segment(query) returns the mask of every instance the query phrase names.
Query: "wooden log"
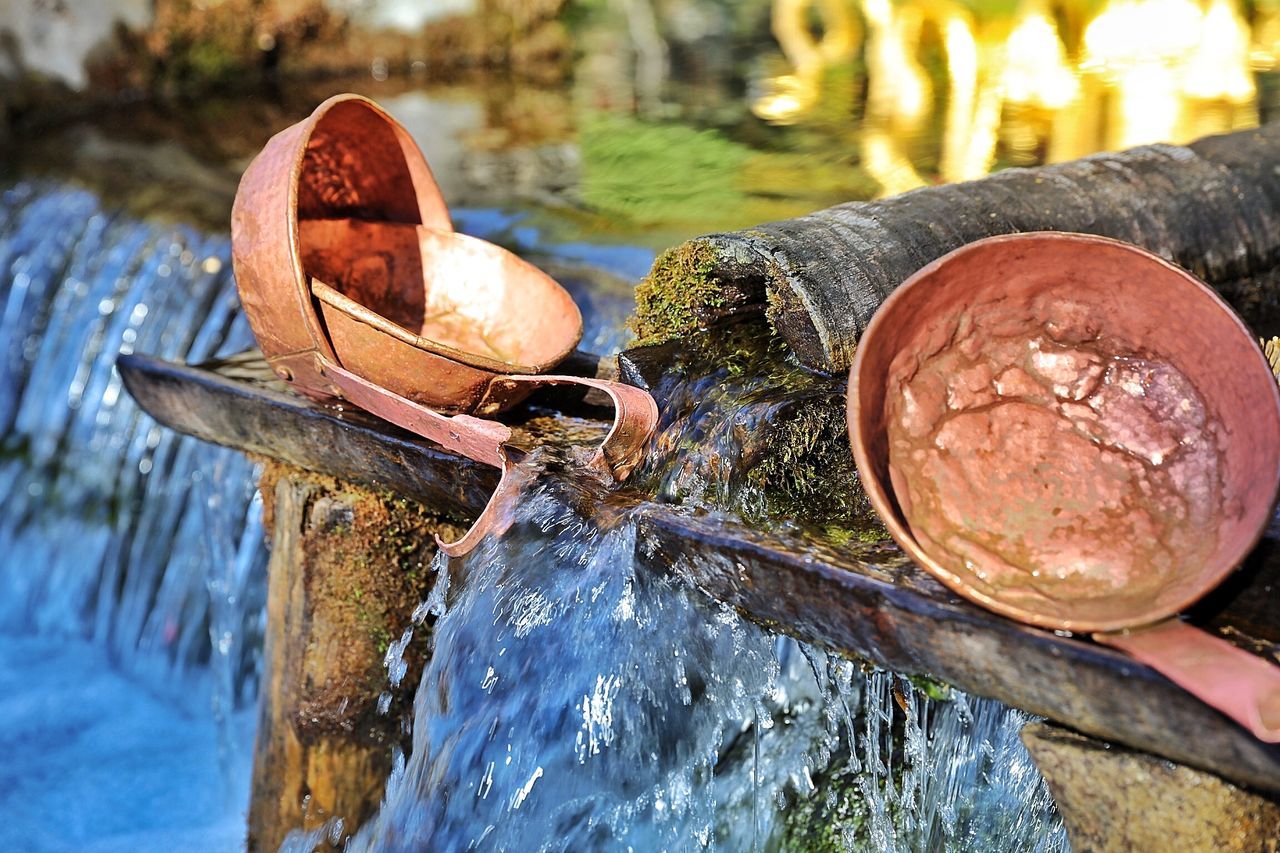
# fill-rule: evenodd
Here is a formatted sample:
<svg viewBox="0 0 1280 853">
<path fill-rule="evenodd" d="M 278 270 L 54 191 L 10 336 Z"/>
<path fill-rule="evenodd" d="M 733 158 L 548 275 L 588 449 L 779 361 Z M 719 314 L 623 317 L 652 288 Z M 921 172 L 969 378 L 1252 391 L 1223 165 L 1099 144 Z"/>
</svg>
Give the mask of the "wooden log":
<svg viewBox="0 0 1280 853">
<path fill-rule="evenodd" d="M 1091 739 L 1049 724 L 1039 723 L 1025 726 L 1021 737 L 1045 778 L 1067 829 L 1072 851 L 1076 853 L 1122 853 L 1126 851 L 1178 850 L 1187 853 L 1250 853 L 1280 850 L 1280 801 L 1248 792 L 1205 773 Z"/>
<path fill-rule="evenodd" d="M 835 548 L 825 543 L 763 534 L 708 518 L 687 517 L 653 506 L 643 513 L 638 552 L 651 567 L 673 572 L 714 599 L 732 605 L 752 619 L 794 636 L 903 674 L 933 677 L 973 694 L 990 697 L 1095 736 L 1169 758 L 1262 790 L 1280 793 L 1280 745 L 1264 744 L 1154 671 L 1113 650 L 1085 640 L 1044 631 L 999 617 L 950 593 L 891 544 L 851 543 Z M 1250 563 L 1239 573 L 1256 591 L 1280 583 L 1280 562 Z M 1280 647 L 1248 637 L 1253 648 L 1276 657 Z M 1214 616 L 1231 623 L 1229 612 Z"/>
<path fill-rule="evenodd" d="M 277 850 L 290 831 L 317 828 L 333 817 L 343 821 L 338 837 L 345 837 L 377 810 L 391 766 L 392 748 L 402 738 L 401 717 L 409 705 L 422 664 L 426 631 L 420 629 L 405 654 L 406 678 L 385 715 L 376 707 L 389 682 L 382 661 L 388 647 L 411 624 L 412 610 L 427 593 L 430 562 L 435 553 L 433 533 L 456 537 L 462 530 L 405 501 L 272 462 L 267 465 L 261 482 L 267 525 L 274 537 L 269 572 L 263 682 L 260 694 L 247 848 L 252 851 Z"/>
<path fill-rule="evenodd" d="M 1138 244 L 1185 267 L 1213 284 L 1247 280 L 1269 272 L 1280 259 L 1280 123 L 1201 141 L 1190 146 L 1153 145 L 1039 168 L 1007 170 L 973 182 L 925 188 L 880 201 L 852 203 L 739 232 L 700 237 L 663 254 L 637 292 L 638 308 L 634 326 L 641 344 L 678 338 L 729 316 L 761 312 L 806 366 L 833 372 L 848 369 L 859 337 L 878 305 L 907 277 L 926 264 L 967 243 L 992 235 L 1039 230 L 1078 231 L 1113 237 Z"/>
<path fill-rule="evenodd" d="M 675 507 L 652 503 L 642 509 L 637 545 L 640 558 L 658 570 L 675 573 L 716 600 L 729 603 L 758 623 L 907 674 L 927 675 L 1047 717 L 1090 734 L 1207 770 L 1239 785 L 1280 793 L 1280 745 L 1266 745 L 1148 668 L 1095 643 L 1028 627 L 995 615 L 950 593 L 889 543 L 834 543 L 791 535 L 767 535 L 715 517 L 693 517 Z M 405 436 L 387 425 L 342 416 L 300 398 L 274 393 L 222 373 L 131 356 L 119 362 L 127 387 L 152 415 L 174 429 L 232 446 L 245 441 L 269 455 L 273 436 L 280 435 L 281 452 L 300 467 L 359 478 L 363 475 L 433 509 L 475 493 L 474 466 Z M 1247 602 L 1269 601 L 1280 586 L 1280 530 L 1274 530 L 1243 568 L 1190 615 L 1194 624 L 1222 629 L 1234 641 L 1277 655 L 1280 609 L 1258 610 Z M 226 413 L 229 408 L 256 425 L 248 432 Z M 403 469 L 384 464 L 389 456 L 405 460 Z"/>
</svg>

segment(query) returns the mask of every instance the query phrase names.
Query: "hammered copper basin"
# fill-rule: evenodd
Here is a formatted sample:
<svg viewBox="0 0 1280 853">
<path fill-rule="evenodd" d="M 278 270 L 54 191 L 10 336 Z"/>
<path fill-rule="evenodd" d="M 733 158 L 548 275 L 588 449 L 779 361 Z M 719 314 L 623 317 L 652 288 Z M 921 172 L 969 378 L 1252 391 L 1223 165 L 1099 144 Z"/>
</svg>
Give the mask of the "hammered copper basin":
<svg viewBox="0 0 1280 853">
<path fill-rule="evenodd" d="M 338 95 L 321 104 L 310 117 L 275 136 L 245 172 L 233 210 L 233 252 L 242 301 L 265 355 L 279 376 L 307 395 L 321 399 L 345 396 L 322 361 L 334 362 L 390 393 L 443 412 L 491 413 L 512 405 L 531 393 L 530 385 L 493 382 L 499 376 L 545 373 L 570 354 L 581 336 L 581 314 L 565 290 L 544 273 L 501 247 L 454 232 L 440 189 L 419 149 L 407 132 L 374 103 L 353 95 Z"/>
<path fill-rule="evenodd" d="M 578 454 L 578 463 L 610 483 L 624 481 L 639 463 L 658 420 L 656 406 L 648 392 L 603 378 L 547 373 L 573 350 L 581 336 L 582 317 L 566 291 L 541 271 L 498 246 L 454 232 L 445 202 L 423 154 L 406 130 L 371 100 L 343 93 L 322 102 L 310 116 L 274 136 L 248 167 L 237 191 L 232 214 L 232 255 L 241 301 L 261 350 L 275 374 L 301 393 L 321 401 L 341 399 L 452 452 L 502 470 L 498 489 L 463 538 L 439 547 L 453 557 L 467 553 L 488 533 L 502 529 L 504 513 L 530 474 L 513 464 L 511 426 L 473 416 L 498 412 L 545 386 L 576 386 L 603 394 L 614 406 L 614 422 L 599 446 Z"/>
<path fill-rule="evenodd" d="M 865 491 L 894 538 L 919 564 L 953 590 L 997 612 L 1045 628 L 1083 632 L 1147 664 L 1267 742 L 1280 742 L 1280 666 L 1173 617 L 1220 582 L 1256 544 L 1272 515 L 1280 473 L 1280 391 L 1254 336 L 1222 300 L 1190 274 L 1135 246 L 1089 235 L 1031 232 L 972 243 L 925 267 L 902 284 L 878 310 L 858 346 L 850 378 L 847 414 L 851 444 Z"/>
<path fill-rule="evenodd" d="M 1272 515 L 1280 473 L 1280 392 L 1253 334 L 1214 292 L 1184 271 L 1132 245 L 1088 235 L 1035 233 L 993 238 L 968 245 L 922 269 L 893 293 L 877 313 L 858 346 L 847 399 L 851 442 L 868 496 L 898 543 L 949 588 L 998 612 L 1044 628 L 1105 632 L 1147 625 L 1178 613 L 1219 583 L 1256 544 Z"/>
</svg>

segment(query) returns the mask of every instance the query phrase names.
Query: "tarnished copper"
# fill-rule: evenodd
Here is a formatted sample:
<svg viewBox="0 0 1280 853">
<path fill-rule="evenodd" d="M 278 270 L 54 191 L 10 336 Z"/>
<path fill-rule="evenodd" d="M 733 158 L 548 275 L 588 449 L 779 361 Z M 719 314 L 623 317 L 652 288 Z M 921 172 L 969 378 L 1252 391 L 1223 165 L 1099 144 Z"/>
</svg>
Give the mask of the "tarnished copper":
<svg viewBox="0 0 1280 853">
<path fill-rule="evenodd" d="M 851 444 L 866 493 L 895 540 L 927 570 L 953 590 L 1006 616 L 1051 629 L 1095 633 L 1095 639 L 1128 651 L 1269 741 L 1280 741 L 1280 669 L 1216 638 L 1170 619 L 1229 575 L 1259 540 L 1274 510 L 1280 475 L 1280 392 L 1255 337 L 1218 295 L 1186 272 L 1132 245 L 1090 235 L 1037 233 L 997 237 L 970 244 L 920 270 L 885 300 L 859 343 L 849 383 L 848 415 Z"/>
<path fill-rule="evenodd" d="M 316 356 L 335 357 L 321 326 L 310 294 L 310 282 L 300 263 L 299 221 L 338 217 L 421 225 L 453 231 L 447 208 L 425 160 L 408 133 L 371 101 L 351 95 L 340 95 L 323 102 L 308 118 L 274 136 L 248 167 L 241 180 L 232 210 L 233 260 L 242 303 L 264 355 L 282 377 L 304 393 L 320 397 L 335 396 L 319 374 Z"/>
<path fill-rule="evenodd" d="M 505 446 L 512 436 L 509 427 L 473 416 L 493 414 L 517 403 L 542 384 L 580 384 L 604 391 L 615 404 L 615 424 L 587 464 L 609 479 L 624 480 L 639 461 L 657 420 L 656 405 L 645 391 L 603 380 L 545 374 L 572 352 L 581 337 L 582 317 L 566 290 L 537 268 L 493 244 L 454 232 L 443 198 L 422 154 L 407 132 L 372 102 L 354 95 L 339 95 L 321 104 L 309 118 L 275 136 L 247 169 L 237 194 L 232 217 L 233 258 L 241 300 L 261 349 L 277 375 L 301 392 L 319 400 L 341 398 L 467 457 L 503 469 L 499 489 L 472 529 L 458 542 L 440 546 L 455 556 L 470 550 L 496 521 L 495 502 L 511 494 L 518 484 Z"/>
<path fill-rule="evenodd" d="M 509 407 L 527 396 L 530 389 L 518 385 L 503 393 L 489 387 L 496 377 L 513 373 L 530 374 L 549 370 L 571 353 L 581 337 L 581 314 L 566 291 L 542 271 L 497 245 L 458 233 L 419 226 L 342 219 L 301 221 L 299 234 L 305 272 L 338 363 L 358 365 L 362 376 L 394 393 L 440 410 L 489 414 Z"/>
</svg>

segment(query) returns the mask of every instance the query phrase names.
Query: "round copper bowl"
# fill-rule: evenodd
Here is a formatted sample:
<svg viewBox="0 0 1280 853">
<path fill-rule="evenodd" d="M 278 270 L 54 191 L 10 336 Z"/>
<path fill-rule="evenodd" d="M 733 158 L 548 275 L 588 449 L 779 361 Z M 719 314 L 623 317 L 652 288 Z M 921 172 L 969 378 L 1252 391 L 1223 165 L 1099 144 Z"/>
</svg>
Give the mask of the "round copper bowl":
<svg viewBox="0 0 1280 853">
<path fill-rule="evenodd" d="M 340 95 L 323 102 L 309 118 L 275 135 L 246 171 L 237 193 L 232 218 L 233 256 L 242 302 L 264 355 L 280 377 L 305 394 L 319 398 L 344 396 L 324 366 L 332 362 L 399 396 L 440 411 L 490 413 L 516 403 L 530 392 L 530 386 L 492 381 L 501 375 L 542 373 L 570 354 L 581 336 L 581 315 L 565 290 L 541 271 L 498 246 L 454 232 L 444 200 L 420 150 L 404 128 L 372 102 L 354 95 Z"/>
<path fill-rule="evenodd" d="M 1046 628 L 1079 631 L 1110 631 L 1154 623 L 1187 607 L 1230 573 L 1258 541 L 1273 513 L 1280 476 L 1280 392 L 1253 334 L 1218 295 L 1185 271 L 1137 247 L 1097 236 L 1044 232 L 995 237 L 970 244 L 926 266 L 901 285 L 879 309 L 859 343 L 851 374 L 847 404 L 850 439 L 865 491 L 895 540 L 923 567 L 954 591 L 1004 615 Z M 1221 491 L 1213 519 L 1218 538 L 1200 558 L 1179 562 L 1154 590 L 1150 584 L 1135 592 L 1120 586 L 1105 595 L 1067 575 L 987 583 L 974 565 L 924 546 L 904 514 L 891 469 L 887 412 L 890 394 L 902 395 L 903 381 L 960 336 L 976 345 L 1010 332 L 1010 318 L 1023 317 L 1028 329 L 1072 328 L 1077 336 L 1093 336 L 1113 352 L 1168 365 L 1183 374 L 1202 398 Z M 1032 518 L 1060 507 L 1053 497 L 1073 476 L 1063 470 L 1043 470 L 1045 458 L 992 453 L 973 486 L 996 497 L 978 502 L 990 507 L 1001 502 Z M 1008 513 L 976 510 L 969 529 L 976 531 L 1008 519 Z M 1076 494 L 1091 495 L 1089 483 L 1069 482 Z"/>
</svg>

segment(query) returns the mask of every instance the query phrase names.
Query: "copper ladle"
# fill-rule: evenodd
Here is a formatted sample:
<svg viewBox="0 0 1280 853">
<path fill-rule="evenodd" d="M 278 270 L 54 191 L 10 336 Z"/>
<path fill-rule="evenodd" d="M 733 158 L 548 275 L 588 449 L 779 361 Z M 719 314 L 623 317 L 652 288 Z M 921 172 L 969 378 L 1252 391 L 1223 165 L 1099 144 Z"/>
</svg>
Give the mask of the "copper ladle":
<svg viewBox="0 0 1280 853">
<path fill-rule="evenodd" d="M 460 454 L 503 470 L 498 488 L 471 529 L 458 542 L 438 544 L 449 555 L 467 554 L 495 524 L 499 499 L 519 487 L 507 446 L 513 431 L 502 423 L 476 418 L 510 408 L 542 385 L 577 384 L 605 392 L 616 409 L 612 427 L 587 464 L 610 480 L 623 481 L 639 463 L 657 420 L 656 404 L 644 390 L 606 380 L 544 373 L 570 355 L 582 335 L 582 316 L 565 290 L 541 271 L 498 246 L 454 232 L 446 205 L 423 155 L 405 129 L 371 101 L 348 93 L 325 100 L 308 118 L 274 136 L 246 170 L 236 194 L 232 217 L 233 261 L 241 300 L 259 345 L 276 374 L 304 395 L 320 400 L 342 399 Z"/>
<path fill-rule="evenodd" d="M 851 444 L 866 493 L 896 542 L 948 588 L 1001 614 L 1044 628 L 1087 633 L 1149 665 L 1268 742 L 1280 742 L 1280 667 L 1174 618 L 1224 579 L 1259 541 L 1273 513 L 1280 476 L 1280 391 L 1254 336 L 1219 296 L 1192 275 L 1137 247 L 1097 236 L 1045 232 L 994 237 L 967 245 L 921 269 L 885 300 L 860 340 L 850 377 L 847 412 Z"/>
</svg>

